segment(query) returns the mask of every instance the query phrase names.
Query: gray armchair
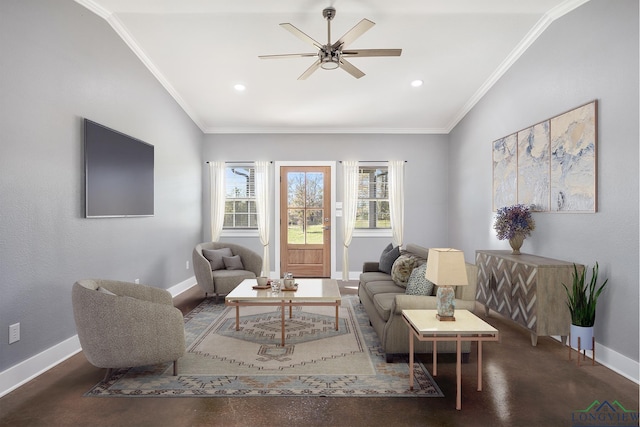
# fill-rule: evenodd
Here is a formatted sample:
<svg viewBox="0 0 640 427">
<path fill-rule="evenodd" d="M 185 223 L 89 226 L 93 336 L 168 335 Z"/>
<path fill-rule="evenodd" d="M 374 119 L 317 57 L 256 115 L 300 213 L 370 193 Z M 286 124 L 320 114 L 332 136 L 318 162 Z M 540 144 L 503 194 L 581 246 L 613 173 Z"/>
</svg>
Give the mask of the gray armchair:
<svg viewBox="0 0 640 427">
<path fill-rule="evenodd" d="M 218 242 L 205 242 L 197 245 L 194 249 L 192 255 L 194 270 L 198 285 L 205 291 L 205 295 L 214 294 L 217 304 L 219 295 L 226 295 L 245 279 L 251 278 L 255 278 L 261 274 L 262 268 L 262 257 L 255 252 L 238 244 Z M 222 262 L 220 250 L 228 248 L 233 256 L 239 255 L 242 265 L 242 269 L 231 269 L 225 268 L 224 264 L 218 264 Z M 216 257 L 221 258 L 216 260 Z"/>
<path fill-rule="evenodd" d="M 113 369 L 149 365 L 173 361 L 173 374 L 177 376 L 177 361 L 185 352 L 184 320 L 181 311 L 174 307 L 171 295 L 168 291 L 154 287 L 118 281 L 97 279 L 97 280 L 78 280 L 72 287 L 72 302 L 75 321 L 79 339 L 83 352 L 91 364 L 100 368 L 107 368 L 105 382 L 109 377 Z"/>
</svg>

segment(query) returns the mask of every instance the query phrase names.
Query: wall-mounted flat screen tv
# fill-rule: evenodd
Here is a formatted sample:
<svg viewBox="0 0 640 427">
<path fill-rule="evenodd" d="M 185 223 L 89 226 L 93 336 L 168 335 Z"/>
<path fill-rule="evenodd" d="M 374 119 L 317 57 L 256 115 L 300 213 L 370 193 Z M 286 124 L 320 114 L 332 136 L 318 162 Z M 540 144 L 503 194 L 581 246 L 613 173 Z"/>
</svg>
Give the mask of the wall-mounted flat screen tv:
<svg viewBox="0 0 640 427">
<path fill-rule="evenodd" d="M 86 218 L 154 216 L 154 146 L 84 118 L 85 197 L 85 214 Z"/>
</svg>

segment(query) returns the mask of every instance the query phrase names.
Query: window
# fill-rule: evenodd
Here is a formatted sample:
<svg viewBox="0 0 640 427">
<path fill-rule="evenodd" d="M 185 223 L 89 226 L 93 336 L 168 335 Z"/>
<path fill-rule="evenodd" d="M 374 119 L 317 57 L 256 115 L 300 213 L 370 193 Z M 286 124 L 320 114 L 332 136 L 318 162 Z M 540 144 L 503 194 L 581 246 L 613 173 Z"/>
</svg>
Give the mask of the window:
<svg viewBox="0 0 640 427">
<path fill-rule="evenodd" d="M 386 166 L 360 166 L 358 173 L 358 198 L 355 229 L 391 229 L 390 218 L 389 198 L 388 183 L 388 170 Z"/>
<path fill-rule="evenodd" d="M 242 230 L 257 229 L 257 214 L 255 198 L 255 168 L 252 166 L 227 166 L 225 173 L 225 211 L 223 229 Z"/>
</svg>

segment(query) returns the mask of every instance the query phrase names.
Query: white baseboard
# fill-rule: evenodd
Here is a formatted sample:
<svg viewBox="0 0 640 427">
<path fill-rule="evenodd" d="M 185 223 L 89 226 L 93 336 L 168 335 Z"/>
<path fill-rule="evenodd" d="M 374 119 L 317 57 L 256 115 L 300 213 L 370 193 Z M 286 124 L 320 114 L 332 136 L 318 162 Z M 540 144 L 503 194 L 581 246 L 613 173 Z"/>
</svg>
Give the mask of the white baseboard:
<svg viewBox="0 0 640 427">
<path fill-rule="evenodd" d="M 19 363 L 0 373 L 0 397 L 4 396 L 62 362 L 81 351 L 81 348 L 78 337 L 79 336 L 75 335 L 67 339 L 34 356 Z M 189 289 L 196 284 L 195 278 L 192 277 L 168 289 L 173 297 Z"/>
<path fill-rule="evenodd" d="M 632 381 L 640 385 L 640 363 L 629 358 L 609 348 L 599 344 L 596 341 L 596 362 L 606 367 Z M 587 355 L 593 352 L 587 351 Z"/>
<path fill-rule="evenodd" d="M 0 373 L 0 397 L 7 394 L 74 355 L 81 351 L 80 345 L 77 334 L 60 343 L 28 359 L 23 361 Z"/>
<path fill-rule="evenodd" d="M 630 380 L 640 385 L 640 363 L 596 342 L 595 344 L 596 352 L 596 363 L 600 364 Z M 593 359 L 593 353 L 590 349 L 584 352 L 589 359 Z M 561 338 L 558 336 L 553 336 L 551 337 L 561 342 Z M 577 357 L 577 348 L 573 347 L 575 351 L 573 357 Z M 592 360 L 587 360 L 584 364 L 590 364 Z"/>
<path fill-rule="evenodd" d="M 180 294 L 184 292 L 197 284 L 196 280 L 194 276 L 192 276 L 186 280 L 168 289 L 168 290 L 174 298 L 175 297 Z"/>
</svg>

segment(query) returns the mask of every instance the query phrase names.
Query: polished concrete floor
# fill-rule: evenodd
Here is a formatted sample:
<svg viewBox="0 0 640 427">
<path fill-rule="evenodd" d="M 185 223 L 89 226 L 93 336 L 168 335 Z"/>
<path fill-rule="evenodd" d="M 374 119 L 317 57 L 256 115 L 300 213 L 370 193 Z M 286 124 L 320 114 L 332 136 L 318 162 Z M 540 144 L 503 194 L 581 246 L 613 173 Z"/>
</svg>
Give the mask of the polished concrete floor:
<svg viewBox="0 0 640 427">
<path fill-rule="evenodd" d="M 576 367 L 575 360 L 568 362 L 568 349 L 552 338 L 540 337 L 537 346 L 532 348 L 529 333 L 494 314 L 486 320 L 500 330 L 501 342 L 484 344 L 483 392 L 476 391 L 476 357 L 473 352 L 469 363 L 463 366 L 462 395 L 462 411 L 455 410 L 456 391 L 455 359 L 447 355 L 439 355 L 437 383 L 445 394 L 444 398 L 321 398 L 317 397 L 301 398 L 258 397 L 244 398 L 113 398 L 82 397 L 84 393 L 102 379 L 104 371 L 90 365 L 81 352 L 0 399 L 0 426 L 313 426 L 573 426 L 578 419 L 575 412 L 586 408 L 595 401 L 616 401 L 637 415 L 639 404 L 639 388 L 637 384 L 600 365 Z M 204 293 L 194 288 L 176 299 L 176 306 L 187 313 L 204 298 Z M 341 283 L 342 294 L 354 294 L 356 283 Z M 476 313 L 483 313 L 483 308 L 477 307 Z M 425 356 L 424 361 L 428 362 L 431 356 Z M 630 425 L 618 423 L 606 425 Z"/>
</svg>

